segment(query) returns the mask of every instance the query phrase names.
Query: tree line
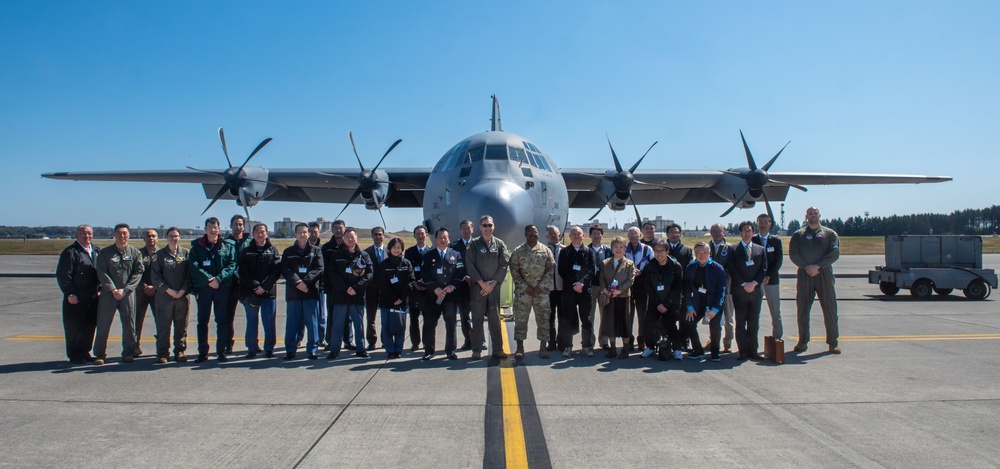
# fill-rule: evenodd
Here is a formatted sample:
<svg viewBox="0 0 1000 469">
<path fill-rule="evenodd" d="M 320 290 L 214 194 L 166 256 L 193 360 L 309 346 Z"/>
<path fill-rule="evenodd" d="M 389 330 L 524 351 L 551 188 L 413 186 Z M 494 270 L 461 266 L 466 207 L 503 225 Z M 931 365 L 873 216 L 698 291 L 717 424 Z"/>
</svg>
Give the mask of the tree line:
<svg viewBox="0 0 1000 469">
<path fill-rule="evenodd" d="M 987 208 L 958 210 L 948 214 L 927 214 L 894 215 L 886 217 L 870 216 L 854 216 L 843 220 L 839 218 L 821 220 L 821 224 L 835 230 L 840 236 L 878 236 L 907 234 L 922 235 L 991 235 L 1000 233 L 1000 205 L 994 205 Z M 790 233 L 800 228 L 802 224 L 797 220 L 792 220 L 787 227 Z"/>
</svg>

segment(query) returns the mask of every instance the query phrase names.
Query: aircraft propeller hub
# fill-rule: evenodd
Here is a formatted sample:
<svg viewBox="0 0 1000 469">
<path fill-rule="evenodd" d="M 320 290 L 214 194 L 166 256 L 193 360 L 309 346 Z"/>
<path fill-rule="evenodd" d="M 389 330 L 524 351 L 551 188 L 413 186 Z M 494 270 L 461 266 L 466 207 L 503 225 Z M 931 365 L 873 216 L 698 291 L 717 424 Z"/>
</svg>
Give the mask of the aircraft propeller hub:
<svg viewBox="0 0 1000 469">
<path fill-rule="evenodd" d="M 747 180 L 748 185 L 753 188 L 762 188 L 768 183 L 770 179 L 766 171 L 762 169 L 756 169 L 751 171 L 748 175 Z"/>
</svg>

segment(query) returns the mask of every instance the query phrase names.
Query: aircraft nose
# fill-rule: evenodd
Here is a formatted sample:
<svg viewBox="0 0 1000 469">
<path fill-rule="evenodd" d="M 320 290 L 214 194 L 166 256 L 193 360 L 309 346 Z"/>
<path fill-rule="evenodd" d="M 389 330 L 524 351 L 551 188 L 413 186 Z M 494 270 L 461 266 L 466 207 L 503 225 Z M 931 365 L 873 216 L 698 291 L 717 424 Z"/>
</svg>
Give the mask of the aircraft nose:
<svg viewBox="0 0 1000 469">
<path fill-rule="evenodd" d="M 534 203 L 530 195 L 520 187 L 511 183 L 503 181 L 490 181 L 478 184 L 465 194 L 461 202 L 463 209 L 462 213 L 473 213 L 477 215 L 472 220 L 478 234 L 479 228 L 479 217 L 483 215 L 490 215 L 494 220 L 495 229 L 494 236 L 500 237 L 511 250 L 524 241 L 524 227 L 535 222 Z"/>
</svg>

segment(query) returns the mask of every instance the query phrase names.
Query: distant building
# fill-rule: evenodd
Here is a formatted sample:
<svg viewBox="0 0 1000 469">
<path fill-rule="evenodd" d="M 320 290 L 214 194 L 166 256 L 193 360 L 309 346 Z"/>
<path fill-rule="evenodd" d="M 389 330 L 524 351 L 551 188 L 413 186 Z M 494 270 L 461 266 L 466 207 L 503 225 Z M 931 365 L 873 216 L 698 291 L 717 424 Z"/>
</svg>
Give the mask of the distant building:
<svg viewBox="0 0 1000 469">
<path fill-rule="evenodd" d="M 289 238 L 294 237 L 294 227 L 298 224 L 304 222 L 294 221 L 288 217 L 284 217 L 282 221 L 278 221 L 274 222 L 274 231 L 275 237 L 282 238 Z M 321 233 L 331 232 L 332 228 L 332 221 L 327 220 L 322 217 L 320 217 L 315 220 L 320 226 Z"/>
<path fill-rule="evenodd" d="M 654 219 L 644 218 L 643 217 L 642 224 L 637 225 L 636 223 L 628 223 L 624 224 L 622 230 L 625 231 L 634 226 L 641 228 L 641 225 L 651 221 L 654 225 L 656 232 L 665 232 L 667 226 L 675 222 L 671 219 L 665 219 L 658 215 Z"/>
</svg>

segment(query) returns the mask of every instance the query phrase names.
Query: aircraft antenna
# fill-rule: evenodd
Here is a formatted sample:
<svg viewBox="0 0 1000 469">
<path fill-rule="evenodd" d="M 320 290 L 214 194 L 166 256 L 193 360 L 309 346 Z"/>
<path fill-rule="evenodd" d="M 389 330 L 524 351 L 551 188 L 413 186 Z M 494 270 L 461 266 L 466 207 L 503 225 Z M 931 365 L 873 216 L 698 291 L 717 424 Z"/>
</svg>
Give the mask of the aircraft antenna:
<svg viewBox="0 0 1000 469">
<path fill-rule="evenodd" d="M 502 131 L 502 127 L 501 123 L 500 112 L 498 101 L 496 95 L 492 95 L 491 97 L 493 101 L 493 106 L 491 122 L 491 131 Z"/>
</svg>

